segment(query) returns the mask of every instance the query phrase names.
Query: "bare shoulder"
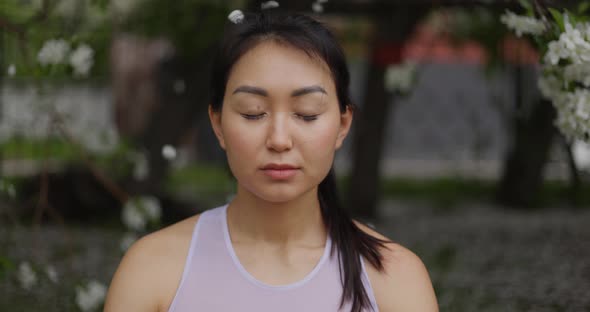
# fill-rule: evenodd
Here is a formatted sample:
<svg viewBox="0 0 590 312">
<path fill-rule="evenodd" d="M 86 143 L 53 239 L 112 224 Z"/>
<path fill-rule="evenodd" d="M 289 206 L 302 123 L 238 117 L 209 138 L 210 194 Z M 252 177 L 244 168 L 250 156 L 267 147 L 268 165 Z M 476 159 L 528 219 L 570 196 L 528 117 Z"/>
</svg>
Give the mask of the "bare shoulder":
<svg viewBox="0 0 590 312">
<path fill-rule="evenodd" d="M 142 237 L 130 247 L 119 264 L 110 285 L 105 304 L 105 312 L 132 311 L 166 311 L 173 298 L 181 278 L 191 239 L 193 230 L 199 216 L 197 215 Z"/>
<path fill-rule="evenodd" d="M 438 306 L 434 290 L 427 270 L 421 259 L 414 253 L 410 250 L 399 244 L 390 241 L 391 240 L 370 228 L 356 221 L 357 226 L 367 233 L 375 237 L 388 241 L 386 248 L 382 248 L 384 271 L 379 271 L 371 265 L 367 265 L 367 272 L 375 295 L 379 310 L 384 312 L 393 311 L 409 311 L 432 312 L 438 311 Z"/>
</svg>

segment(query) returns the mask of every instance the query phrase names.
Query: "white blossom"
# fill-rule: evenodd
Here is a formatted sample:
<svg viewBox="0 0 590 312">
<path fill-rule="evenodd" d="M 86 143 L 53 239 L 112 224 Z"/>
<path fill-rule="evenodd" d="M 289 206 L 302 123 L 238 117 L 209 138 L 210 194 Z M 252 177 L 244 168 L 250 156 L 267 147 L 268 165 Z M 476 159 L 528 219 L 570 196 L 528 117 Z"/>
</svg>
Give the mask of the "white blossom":
<svg viewBox="0 0 590 312">
<path fill-rule="evenodd" d="M 159 221 L 162 213 L 160 204 L 157 198 L 150 196 L 142 196 L 129 199 L 123 207 L 122 216 L 123 223 L 130 229 L 138 231 L 144 230 L 149 220 L 150 221 L 155 222 Z"/>
<path fill-rule="evenodd" d="M 113 152 L 119 144 L 119 136 L 116 130 L 112 127 L 108 127 L 103 130 L 94 130 L 96 131 L 87 130 L 79 132 L 77 135 L 81 137 L 80 140 L 84 147 L 90 151 L 96 154 L 107 154 Z"/>
<path fill-rule="evenodd" d="M 74 75 L 80 77 L 84 77 L 88 75 L 93 65 L 94 59 L 93 61 L 94 53 L 92 48 L 86 44 L 82 44 L 77 47 L 77 49 L 72 52 L 70 56 L 69 62 L 72 67 L 74 71 Z"/>
<path fill-rule="evenodd" d="M 562 93 L 563 83 L 556 75 L 552 74 L 542 74 L 539 78 L 538 85 L 542 95 L 548 99 L 555 99 Z"/>
<path fill-rule="evenodd" d="M 571 82 L 578 82 L 582 84 L 587 87 L 590 87 L 590 63 L 585 63 L 581 64 L 570 64 L 564 67 L 564 80 Z"/>
<path fill-rule="evenodd" d="M 588 34 L 584 34 L 581 32 L 585 32 L 585 28 L 583 24 L 579 24 L 574 27 L 568 21 L 565 24 L 566 31 L 560 35 L 559 40 L 562 44 L 567 49 L 568 55 L 571 61 L 575 64 L 580 64 L 586 62 L 590 62 L 590 42 L 588 42 Z"/>
<path fill-rule="evenodd" d="M 22 287 L 26 290 L 30 290 L 37 282 L 37 278 L 36 274 L 33 270 L 29 263 L 25 261 L 25 262 L 20 263 L 18 270 L 18 279 Z"/>
<path fill-rule="evenodd" d="M 563 96 L 553 100 L 553 103 L 557 110 L 558 115 L 555 124 L 570 142 L 577 138 L 585 138 L 587 134 L 590 134 L 590 90 L 577 88 L 574 92 L 564 93 Z"/>
<path fill-rule="evenodd" d="M 47 41 L 46 41 L 41 49 L 38 53 L 37 58 L 38 62 L 43 65 L 55 65 L 63 63 L 66 59 L 67 56 L 70 51 L 70 44 L 66 41 L 62 39 L 52 39 Z"/>
<path fill-rule="evenodd" d="M 160 204 L 158 199 L 154 197 L 150 196 L 143 196 L 138 199 L 138 201 L 140 208 L 148 219 L 152 221 L 159 221 L 162 213 Z"/>
<path fill-rule="evenodd" d="M 76 287 L 76 302 L 79 308 L 84 312 L 92 311 L 96 311 L 103 303 L 105 298 L 107 289 L 104 285 L 97 281 L 93 280 L 83 287 L 79 286 Z"/>
<path fill-rule="evenodd" d="M 574 157 L 576 163 L 579 168 L 584 169 L 590 169 L 590 144 L 579 140 L 572 143 L 572 153 Z"/>
<path fill-rule="evenodd" d="M 162 149 L 162 155 L 165 159 L 170 160 L 176 158 L 177 154 L 176 150 L 173 146 L 169 145 L 164 145 Z"/>
<path fill-rule="evenodd" d="M 544 59 L 545 63 L 553 65 L 557 65 L 561 59 L 566 59 L 569 57 L 569 53 L 563 42 L 559 41 L 553 41 L 548 44 L 548 50 L 544 57 Z"/>
<path fill-rule="evenodd" d="M 7 69 L 7 74 L 12 77 L 16 74 L 16 66 L 14 64 L 10 64 Z"/>
<path fill-rule="evenodd" d="M 0 180 L 0 193 L 4 193 L 10 198 L 15 198 L 16 196 L 16 190 L 13 184 L 6 181 Z"/>
<path fill-rule="evenodd" d="M 316 13 L 322 13 L 323 11 L 323 4 L 319 2 L 314 2 L 312 5 L 312 10 Z"/>
<path fill-rule="evenodd" d="M 518 15 L 508 10 L 500 18 L 501 22 L 505 24 L 508 28 L 514 31 L 519 38 L 524 34 L 539 35 L 545 32 L 546 26 L 544 22 L 533 17 Z"/>
<path fill-rule="evenodd" d="M 45 270 L 45 272 L 47 276 L 50 281 L 57 284 L 59 281 L 58 274 L 56 270 L 52 265 L 48 265 Z"/>
<path fill-rule="evenodd" d="M 137 231 L 141 231 L 145 229 L 147 222 L 147 220 L 141 210 L 133 199 L 129 199 L 125 204 L 122 211 L 122 220 L 125 225 L 130 229 Z"/>
<path fill-rule="evenodd" d="M 556 66 L 562 59 L 574 64 L 582 64 L 586 62 L 590 62 L 590 24 L 586 23 L 576 25 L 575 27 L 566 20 L 565 23 L 565 32 L 561 33 L 558 39 L 549 43 L 548 46 L 548 50 L 544 58 L 545 62 Z"/>
<path fill-rule="evenodd" d="M 385 75 L 385 87 L 388 91 L 393 92 L 397 92 L 406 93 L 410 91 L 413 86 L 415 79 L 417 65 L 413 62 L 408 61 L 402 64 L 396 65 L 390 65 L 387 69 Z"/>
<path fill-rule="evenodd" d="M 141 181 L 146 179 L 149 174 L 149 162 L 146 155 L 143 153 L 138 153 L 132 157 L 132 160 L 134 164 L 133 172 L 133 176 L 135 180 Z"/>
<path fill-rule="evenodd" d="M 277 8 L 279 7 L 279 3 L 276 1 L 267 1 L 262 3 L 261 4 L 261 9 L 263 10 L 268 9 Z"/>
<path fill-rule="evenodd" d="M 127 232 L 122 238 L 120 242 L 120 250 L 124 252 L 128 250 L 131 246 L 137 239 L 137 235 L 132 232 Z"/>
<path fill-rule="evenodd" d="M 241 23 L 243 21 L 244 17 L 244 15 L 242 11 L 240 10 L 233 10 L 228 16 L 228 18 L 232 23 L 237 24 Z"/>
</svg>

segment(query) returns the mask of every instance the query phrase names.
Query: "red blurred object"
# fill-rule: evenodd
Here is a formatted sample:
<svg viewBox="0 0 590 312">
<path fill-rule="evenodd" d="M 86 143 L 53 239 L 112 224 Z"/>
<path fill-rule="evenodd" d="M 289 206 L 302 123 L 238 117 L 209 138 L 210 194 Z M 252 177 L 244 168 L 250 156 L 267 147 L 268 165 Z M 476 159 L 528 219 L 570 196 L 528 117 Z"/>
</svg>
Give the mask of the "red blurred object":
<svg viewBox="0 0 590 312">
<path fill-rule="evenodd" d="M 511 35 L 504 38 L 504 40 L 499 43 L 499 50 L 500 54 L 506 62 L 511 64 L 530 65 L 534 65 L 539 63 L 540 57 L 539 53 L 532 45 L 528 40 L 516 37 L 516 36 Z"/>
<path fill-rule="evenodd" d="M 402 59 L 402 44 L 398 43 L 390 42 L 382 42 L 384 43 L 379 43 L 373 53 L 372 59 L 374 64 L 385 67 L 389 65 L 401 63 Z"/>
<path fill-rule="evenodd" d="M 453 63 L 486 64 L 490 57 L 488 52 L 481 44 L 474 40 L 470 40 L 457 43 L 453 42 L 453 38 L 447 33 L 438 31 L 424 23 L 417 26 L 414 32 L 404 44 L 392 43 L 381 43 L 373 56 L 375 63 L 384 66 L 400 63 L 408 59 L 420 62 Z M 539 53 L 528 40 L 510 35 L 503 39 L 498 46 L 500 57 L 510 64 L 534 65 L 539 63 L 540 58 Z"/>
</svg>

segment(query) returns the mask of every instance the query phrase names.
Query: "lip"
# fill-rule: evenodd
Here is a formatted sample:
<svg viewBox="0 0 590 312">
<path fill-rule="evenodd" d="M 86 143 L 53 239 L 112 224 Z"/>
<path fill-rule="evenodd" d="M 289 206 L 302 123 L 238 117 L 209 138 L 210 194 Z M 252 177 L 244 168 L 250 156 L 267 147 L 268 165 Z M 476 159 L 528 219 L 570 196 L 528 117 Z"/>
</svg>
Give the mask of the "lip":
<svg viewBox="0 0 590 312">
<path fill-rule="evenodd" d="M 295 176 L 300 168 L 289 164 L 273 164 L 275 163 L 266 165 L 261 168 L 263 173 L 267 176 L 274 180 L 286 180 L 290 179 Z"/>
<path fill-rule="evenodd" d="M 262 170 L 283 170 L 298 169 L 298 167 L 293 165 L 287 164 L 283 164 L 271 163 L 262 167 Z"/>
</svg>

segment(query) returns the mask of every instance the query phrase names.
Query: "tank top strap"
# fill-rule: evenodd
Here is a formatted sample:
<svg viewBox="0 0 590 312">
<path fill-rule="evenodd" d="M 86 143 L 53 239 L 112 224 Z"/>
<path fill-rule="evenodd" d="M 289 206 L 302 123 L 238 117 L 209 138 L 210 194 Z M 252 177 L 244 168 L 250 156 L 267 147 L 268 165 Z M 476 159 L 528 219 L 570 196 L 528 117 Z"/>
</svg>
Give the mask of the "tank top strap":
<svg viewBox="0 0 590 312">
<path fill-rule="evenodd" d="M 223 239 L 221 228 L 221 218 L 226 205 L 204 211 L 195 223 L 183 272 L 177 291 L 168 310 L 169 311 L 175 311 L 182 292 L 180 291 L 190 287 L 186 284 L 191 284 L 191 272 L 193 272 L 193 266 L 195 263 L 195 256 L 198 248 L 200 252 L 202 250 L 200 240 L 205 243 L 209 240 L 218 232 L 218 239 Z"/>
</svg>

